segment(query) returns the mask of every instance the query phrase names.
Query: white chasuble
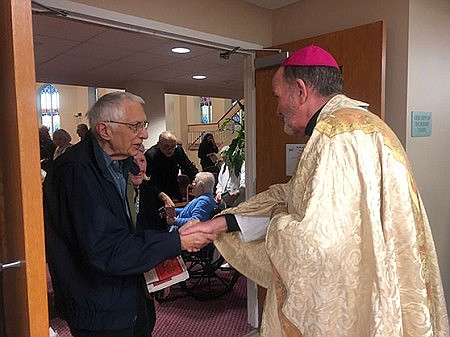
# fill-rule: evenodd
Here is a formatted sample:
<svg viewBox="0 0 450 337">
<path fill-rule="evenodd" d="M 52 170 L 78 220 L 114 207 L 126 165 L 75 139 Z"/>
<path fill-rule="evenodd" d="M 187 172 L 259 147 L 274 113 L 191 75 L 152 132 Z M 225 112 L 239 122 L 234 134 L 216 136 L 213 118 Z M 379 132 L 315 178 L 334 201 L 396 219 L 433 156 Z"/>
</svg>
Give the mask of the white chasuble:
<svg viewBox="0 0 450 337">
<path fill-rule="evenodd" d="M 448 318 L 436 254 L 428 220 L 403 147 L 389 127 L 375 115 L 361 108 L 368 105 L 339 94 L 330 100 L 321 111 L 315 128 L 299 160 L 296 170 L 289 183 L 275 185 L 227 212 L 235 214 L 269 216 L 271 207 L 279 202 L 287 202 L 288 213 L 277 214 L 268 225 L 265 240 L 242 243 L 237 233 L 222 234 L 215 242 L 220 252 L 230 264 L 246 276 L 268 289 L 260 333 L 261 337 L 306 336 L 336 337 L 341 336 L 361 337 L 366 336 L 394 337 L 399 336 L 449 336 Z"/>
</svg>

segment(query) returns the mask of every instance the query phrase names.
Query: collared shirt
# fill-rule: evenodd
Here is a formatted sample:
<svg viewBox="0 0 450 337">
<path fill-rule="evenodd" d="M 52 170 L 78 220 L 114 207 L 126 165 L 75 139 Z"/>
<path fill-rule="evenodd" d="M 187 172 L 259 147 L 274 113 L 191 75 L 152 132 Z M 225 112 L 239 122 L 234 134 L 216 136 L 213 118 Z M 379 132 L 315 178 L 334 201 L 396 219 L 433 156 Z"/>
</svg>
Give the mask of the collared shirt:
<svg viewBox="0 0 450 337">
<path fill-rule="evenodd" d="M 129 167 L 131 166 L 130 161 L 130 157 L 123 160 L 113 160 L 100 145 L 97 141 L 93 151 L 96 151 L 104 160 L 107 171 L 110 175 L 120 195 L 127 213 L 130 217 L 130 211 L 126 196 L 126 188 L 127 182 L 125 177 L 129 176 L 128 175 Z"/>
</svg>

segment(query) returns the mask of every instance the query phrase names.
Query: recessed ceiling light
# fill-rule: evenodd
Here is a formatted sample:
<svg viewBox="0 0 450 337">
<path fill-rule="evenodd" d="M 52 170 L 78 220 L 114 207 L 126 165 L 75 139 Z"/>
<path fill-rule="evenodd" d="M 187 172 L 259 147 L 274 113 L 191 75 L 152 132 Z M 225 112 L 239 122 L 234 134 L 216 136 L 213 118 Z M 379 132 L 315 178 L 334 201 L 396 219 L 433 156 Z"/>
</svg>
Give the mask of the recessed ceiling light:
<svg viewBox="0 0 450 337">
<path fill-rule="evenodd" d="M 196 80 L 201 80 L 206 79 L 206 76 L 204 75 L 195 75 L 191 77 Z"/>
<path fill-rule="evenodd" d="M 182 54 L 189 53 L 191 50 L 189 48 L 179 47 L 174 47 L 176 48 L 172 48 L 171 51 L 175 53 Z"/>
</svg>

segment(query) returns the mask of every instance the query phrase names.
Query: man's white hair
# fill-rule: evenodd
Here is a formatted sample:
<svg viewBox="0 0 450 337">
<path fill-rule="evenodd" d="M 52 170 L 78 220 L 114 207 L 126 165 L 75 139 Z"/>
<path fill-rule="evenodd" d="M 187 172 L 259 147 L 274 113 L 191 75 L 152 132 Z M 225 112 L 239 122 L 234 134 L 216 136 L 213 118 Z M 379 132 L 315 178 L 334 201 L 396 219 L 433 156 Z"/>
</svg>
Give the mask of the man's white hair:
<svg viewBox="0 0 450 337">
<path fill-rule="evenodd" d="M 134 102 L 141 104 L 142 106 L 145 104 L 144 100 L 140 97 L 131 93 L 123 91 L 115 91 L 107 94 L 101 97 L 89 110 L 86 115 L 89 121 L 90 127 L 92 132 L 96 133 L 95 127 L 99 122 L 112 120 L 116 121 L 120 121 L 124 114 L 124 110 L 123 103 L 128 100 Z"/>
</svg>

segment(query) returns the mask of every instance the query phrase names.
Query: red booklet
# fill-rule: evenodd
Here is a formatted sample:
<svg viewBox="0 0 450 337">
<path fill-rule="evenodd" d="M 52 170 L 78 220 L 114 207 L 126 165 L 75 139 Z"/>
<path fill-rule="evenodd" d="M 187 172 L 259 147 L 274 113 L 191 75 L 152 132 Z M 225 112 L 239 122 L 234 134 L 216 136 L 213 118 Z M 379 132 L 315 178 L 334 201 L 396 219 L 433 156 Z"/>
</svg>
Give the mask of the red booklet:
<svg viewBox="0 0 450 337">
<path fill-rule="evenodd" d="M 149 292 L 154 292 L 162 289 L 190 278 L 185 264 L 181 256 L 177 257 L 172 259 L 166 260 L 162 262 L 152 269 L 144 274 L 147 286 Z"/>
</svg>

